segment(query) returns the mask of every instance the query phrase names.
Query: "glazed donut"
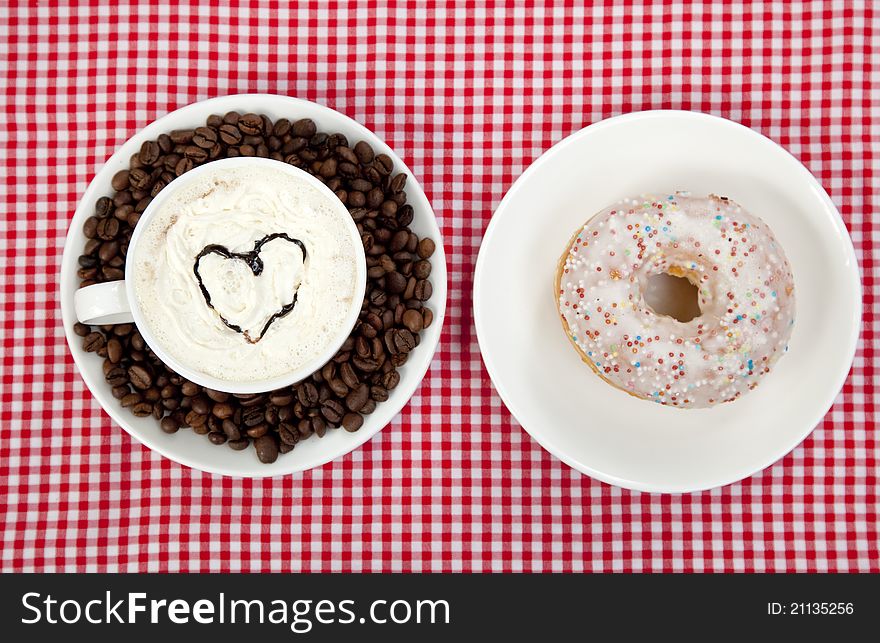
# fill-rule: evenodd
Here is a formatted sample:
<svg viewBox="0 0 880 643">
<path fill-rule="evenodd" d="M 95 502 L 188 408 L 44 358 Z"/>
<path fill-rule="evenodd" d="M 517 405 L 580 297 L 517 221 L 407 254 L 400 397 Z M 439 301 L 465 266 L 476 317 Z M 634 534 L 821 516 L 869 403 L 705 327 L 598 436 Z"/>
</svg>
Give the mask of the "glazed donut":
<svg viewBox="0 0 880 643">
<path fill-rule="evenodd" d="M 685 192 L 662 196 L 647 195 L 633 199 L 625 199 L 593 216 L 572 238 L 558 265 L 555 286 L 559 312 L 566 334 L 585 362 L 607 382 L 637 397 L 678 408 L 702 408 L 737 399 L 754 388 L 786 350 L 794 322 L 795 303 L 793 278 L 785 253 L 766 224 L 724 196 L 694 197 Z M 645 300 L 648 277 L 662 273 L 688 279 L 696 288 L 700 314 L 686 323 L 654 311 Z"/>
</svg>

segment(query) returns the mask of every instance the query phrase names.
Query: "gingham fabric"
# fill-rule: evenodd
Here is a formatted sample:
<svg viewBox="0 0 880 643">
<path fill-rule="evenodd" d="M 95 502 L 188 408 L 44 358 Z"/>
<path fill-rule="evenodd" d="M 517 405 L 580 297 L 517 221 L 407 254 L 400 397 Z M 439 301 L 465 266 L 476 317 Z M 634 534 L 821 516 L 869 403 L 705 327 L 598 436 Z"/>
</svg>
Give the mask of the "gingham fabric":
<svg viewBox="0 0 880 643">
<path fill-rule="evenodd" d="M 93 2 L 68 4 L 3 3 L 0 13 L 0 76 L 5 94 L 2 151 L 2 383 L 0 442 L 0 536 L 5 571 L 878 571 L 878 435 L 875 427 L 877 327 L 875 255 L 880 191 L 877 156 L 880 133 L 880 25 L 868 2 L 643 3 L 533 4 L 454 2 L 349 3 Z M 87 391 L 68 353 L 60 322 L 58 272 L 65 233 L 79 197 L 102 164 L 127 138 L 157 117 L 193 101 L 237 92 L 269 92 L 301 97 L 333 107 L 377 132 L 405 159 L 424 187 L 441 224 L 450 269 L 448 314 L 440 348 L 422 385 L 399 416 L 368 444 L 344 458 L 304 474 L 244 482 L 181 467 L 144 448 L 108 419 Z M 854 241 L 864 284 L 864 327 L 851 375 L 830 412 L 807 440 L 776 465 L 742 482 L 704 493 L 668 496 L 629 492 L 586 478 L 550 456 L 522 430 L 500 401 L 481 362 L 471 313 L 473 270 L 482 234 L 506 189 L 538 155 L 568 134 L 608 116 L 654 107 L 703 111 L 740 121 L 785 146 L 817 176 L 841 211 Z"/>
</svg>

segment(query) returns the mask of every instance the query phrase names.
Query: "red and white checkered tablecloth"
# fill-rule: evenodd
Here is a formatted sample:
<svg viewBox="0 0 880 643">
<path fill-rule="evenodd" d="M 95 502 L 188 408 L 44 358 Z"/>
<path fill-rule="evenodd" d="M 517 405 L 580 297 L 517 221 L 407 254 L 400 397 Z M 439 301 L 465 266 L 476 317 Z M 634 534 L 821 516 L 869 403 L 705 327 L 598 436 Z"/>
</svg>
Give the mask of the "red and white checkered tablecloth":
<svg viewBox="0 0 880 643">
<path fill-rule="evenodd" d="M 0 76 L 5 96 L 0 134 L 3 261 L 0 287 L 2 366 L 0 393 L 0 570 L 24 571 L 880 571 L 878 528 L 877 336 L 876 263 L 880 200 L 880 21 L 870 2 L 637 2 L 553 3 L 361 2 L 129 2 L 35 3 L 15 0 L 0 7 Z M 129 136 L 160 115 L 196 100 L 238 92 L 269 92 L 301 97 L 333 107 L 372 128 L 404 158 L 422 183 L 440 220 L 451 272 L 449 309 L 440 349 L 422 386 L 400 415 L 369 444 L 340 460 L 298 476 L 244 482 L 201 473 L 161 458 L 130 438 L 101 411 L 76 372 L 62 333 L 57 292 L 62 245 L 76 202 L 99 167 Z M 537 156 L 569 133 L 607 116 L 651 108 L 695 109 L 740 121 L 784 145 L 819 178 L 845 217 L 863 270 L 864 325 L 852 373 L 832 409 L 804 444 L 772 467 L 740 483 L 700 494 L 667 496 L 628 492 L 586 478 L 550 456 L 522 430 L 501 403 L 480 360 L 471 311 L 472 274 L 482 234 L 506 189 Z"/>
</svg>

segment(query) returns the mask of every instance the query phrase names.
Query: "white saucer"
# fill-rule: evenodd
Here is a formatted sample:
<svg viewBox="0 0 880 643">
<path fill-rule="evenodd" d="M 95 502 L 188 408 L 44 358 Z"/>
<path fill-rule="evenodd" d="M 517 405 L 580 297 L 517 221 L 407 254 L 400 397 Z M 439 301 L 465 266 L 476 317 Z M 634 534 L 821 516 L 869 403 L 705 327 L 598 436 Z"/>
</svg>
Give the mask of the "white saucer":
<svg viewBox="0 0 880 643">
<path fill-rule="evenodd" d="M 350 452 L 367 441 L 388 424 L 406 404 L 421 382 L 436 351 L 445 314 L 446 294 L 446 263 L 440 231 L 430 204 L 412 171 L 378 136 L 351 119 L 329 108 L 308 101 L 284 96 L 263 94 L 245 94 L 220 97 L 188 105 L 156 120 L 127 141 L 98 172 L 81 199 L 68 232 L 61 266 L 60 295 L 65 331 L 74 360 L 89 389 L 107 413 L 130 434 L 148 447 L 177 462 L 204 471 L 242 477 L 265 477 L 297 472 L 321 465 Z M 214 446 L 206 438 L 186 429 L 171 435 L 163 433 L 153 417 L 139 418 L 120 406 L 103 377 L 102 359 L 82 350 L 82 339 L 74 334 L 73 295 L 77 287 L 77 260 L 84 246 L 83 223 L 93 212 L 98 197 L 112 194 L 111 179 L 117 171 L 127 168 L 130 157 L 139 150 L 144 141 L 157 138 L 160 133 L 202 126 L 209 115 L 232 111 L 264 113 L 274 120 L 312 118 L 320 131 L 345 134 L 352 146 L 361 139 L 367 141 L 376 152 L 388 154 L 394 162 L 394 171 L 408 174 L 406 189 L 409 204 L 414 208 L 413 232 L 436 241 L 436 250 L 431 259 L 433 295 L 427 303 L 435 313 L 432 326 L 422 332 L 420 344 L 399 371 L 402 379 L 386 401 L 377 405 L 375 412 L 365 417 L 363 427 L 353 434 L 341 429 L 328 431 L 324 438 L 313 437 L 298 444 L 293 452 L 279 456 L 271 465 L 259 463 L 253 448 L 238 453 L 224 445 Z"/>
<path fill-rule="evenodd" d="M 689 492 L 720 486 L 754 474 L 784 456 L 806 437 L 829 409 L 845 380 L 855 352 L 861 316 L 861 290 L 854 248 L 838 211 L 815 178 L 787 151 L 751 129 L 724 119 L 692 112 L 650 111 L 611 118 L 581 130 L 547 151 L 515 182 L 495 212 L 482 243 L 476 268 L 474 300 L 476 329 L 484 361 L 498 393 L 517 420 L 547 450 L 582 473 L 621 487 L 652 492 Z M 623 197 L 677 191 L 728 196 L 768 223 L 786 251 L 795 277 L 797 316 L 789 350 L 758 388 L 739 400 L 708 409 L 680 410 L 637 399 L 608 385 L 584 365 L 563 332 L 556 308 L 553 283 L 557 262 L 574 231 L 599 210 Z"/>
</svg>

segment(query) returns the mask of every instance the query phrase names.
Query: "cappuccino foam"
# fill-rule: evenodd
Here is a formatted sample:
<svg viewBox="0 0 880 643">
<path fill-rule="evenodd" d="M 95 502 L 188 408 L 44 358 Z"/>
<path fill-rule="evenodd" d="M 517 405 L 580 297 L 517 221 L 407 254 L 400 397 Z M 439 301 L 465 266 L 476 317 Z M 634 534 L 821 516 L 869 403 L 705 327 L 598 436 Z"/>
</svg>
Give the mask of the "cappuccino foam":
<svg viewBox="0 0 880 643">
<path fill-rule="evenodd" d="M 202 173 L 176 191 L 151 218 L 136 244 L 134 260 L 134 288 L 140 309 L 156 341 L 171 356 L 191 369 L 226 381 L 251 382 L 283 376 L 317 358 L 337 338 L 353 304 L 357 288 L 357 256 L 349 230 L 350 220 L 320 191 L 305 181 L 277 169 L 261 167 L 227 167 Z"/>
</svg>

